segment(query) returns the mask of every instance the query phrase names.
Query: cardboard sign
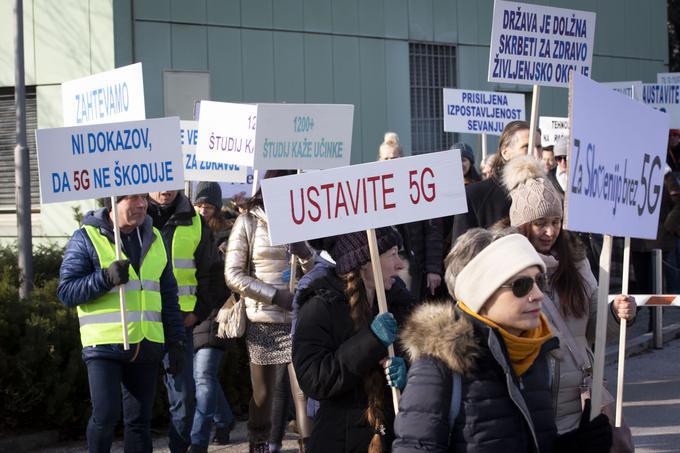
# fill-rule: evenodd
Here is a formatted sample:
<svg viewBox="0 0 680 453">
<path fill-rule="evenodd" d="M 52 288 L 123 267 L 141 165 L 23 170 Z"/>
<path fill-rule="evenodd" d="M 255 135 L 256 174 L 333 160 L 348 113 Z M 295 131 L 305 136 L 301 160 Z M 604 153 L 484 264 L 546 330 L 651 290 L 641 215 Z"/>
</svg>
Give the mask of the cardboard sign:
<svg viewBox="0 0 680 453">
<path fill-rule="evenodd" d="M 258 104 L 257 114 L 258 122 L 254 167 L 259 170 L 276 169 L 325 169 L 349 165 L 350 161 L 354 105 L 340 104 Z"/>
<path fill-rule="evenodd" d="M 179 118 L 173 117 L 140 121 L 62 128 L 42 129 L 36 130 L 37 155 L 40 180 L 41 203 L 53 203 L 176 189 L 182 189 L 184 185 L 183 167 L 179 141 Z"/>
<path fill-rule="evenodd" d="M 670 127 L 675 129 L 680 127 L 680 84 L 643 84 L 642 93 L 642 102 L 653 108 L 669 114 L 670 118 Z"/>
<path fill-rule="evenodd" d="M 570 89 L 570 113 L 571 135 L 567 161 L 569 165 L 569 180 L 566 193 L 564 227 L 573 231 L 600 233 L 618 236 L 652 239 L 656 238 L 663 183 L 666 148 L 668 137 L 669 119 L 667 114 L 651 109 L 643 104 L 627 98 L 583 76 L 576 74 Z"/>
<path fill-rule="evenodd" d="M 629 98 L 632 98 L 638 101 L 642 100 L 643 85 L 641 81 L 626 81 L 622 82 L 610 82 L 602 83 L 602 85 L 606 86 L 620 93 Z"/>
<path fill-rule="evenodd" d="M 198 159 L 209 162 L 219 162 L 243 166 L 253 166 L 254 156 L 255 137 L 257 118 L 257 104 L 243 104 L 206 101 L 201 101 L 199 109 L 200 113 L 199 120 L 199 132 L 196 147 L 196 154 Z"/>
<path fill-rule="evenodd" d="M 455 132 L 497 135 L 501 135 L 503 130 L 508 122 L 525 119 L 525 103 L 523 94 L 451 89 L 443 88 L 444 130 L 448 132 Z"/>
<path fill-rule="evenodd" d="M 590 77 L 592 71 L 593 44 L 595 33 L 595 13 L 500 0 L 495 0 L 490 48 L 488 82 L 495 82 L 563 87 L 567 87 L 569 82 L 569 74 L 573 71 Z"/>
<path fill-rule="evenodd" d="M 569 120 L 565 117 L 539 117 L 539 127 L 541 131 L 542 145 L 544 148 L 548 146 L 554 146 L 559 138 L 566 137 L 568 138 L 569 134 Z"/>
<path fill-rule="evenodd" d="M 184 165 L 184 180 L 197 181 L 232 182 L 241 183 L 246 182 L 247 172 L 247 167 L 219 162 L 208 162 L 197 159 L 195 150 L 198 138 L 198 121 L 180 121 L 180 141 Z"/>
<path fill-rule="evenodd" d="M 459 149 L 338 168 L 315 172 L 263 180 L 262 185 L 265 206 L 269 221 L 270 242 L 275 245 L 411 222 L 466 212 L 467 208 Z"/>
<path fill-rule="evenodd" d="M 146 118 L 142 70 L 142 62 L 63 83 L 62 88 L 62 99 L 64 126 L 75 126 L 80 125 L 142 120 Z"/>
<path fill-rule="evenodd" d="M 673 73 L 658 73 L 657 76 L 657 83 L 660 84 L 680 84 L 680 73 L 675 72 Z"/>
</svg>

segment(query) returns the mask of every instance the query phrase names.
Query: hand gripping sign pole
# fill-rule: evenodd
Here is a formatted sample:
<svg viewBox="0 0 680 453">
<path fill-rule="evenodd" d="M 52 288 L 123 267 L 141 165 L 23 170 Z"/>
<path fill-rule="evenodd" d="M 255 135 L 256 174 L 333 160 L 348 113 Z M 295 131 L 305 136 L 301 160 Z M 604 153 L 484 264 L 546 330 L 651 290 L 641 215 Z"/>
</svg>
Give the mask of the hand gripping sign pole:
<svg viewBox="0 0 680 453">
<path fill-rule="evenodd" d="M 617 388 L 616 401 L 615 426 L 620 428 L 622 420 L 622 409 L 624 377 L 624 372 L 625 358 L 627 321 L 623 319 L 620 323 L 619 350 L 618 361 Z M 625 237 L 624 242 L 623 270 L 622 281 L 622 294 L 628 295 L 629 287 L 630 243 L 630 237 Z"/>
<path fill-rule="evenodd" d="M 380 256 L 376 236 L 375 229 L 368 229 L 367 232 L 368 243 L 370 252 L 371 262 L 375 286 L 375 291 L 380 314 L 388 312 L 387 304 L 381 265 L 380 264 Z M 400 389 L 391 386 L 392 392 L 393 403 L 395 414 L 398 414 L 398 407 L 400 396 Z M 388 355 L 391 360 L 395 355 L 394 348 L 391 344 L 388 348 Z"/>
<path fill-rule="evenodd" d="M 129 350 L 129 346 L 126 311 L 126 301 L 125 284 L 119 286 L 120 306 L 121 320 L 123 339 L 124 350 Z M 121 244 L 121 240 L 118 217 L 116 196 L 112 196 L 111 200 L 114 228 L 114 233 L 116 253 L 116 259 L 120 261 L 122 257 Z"/>
</svg>

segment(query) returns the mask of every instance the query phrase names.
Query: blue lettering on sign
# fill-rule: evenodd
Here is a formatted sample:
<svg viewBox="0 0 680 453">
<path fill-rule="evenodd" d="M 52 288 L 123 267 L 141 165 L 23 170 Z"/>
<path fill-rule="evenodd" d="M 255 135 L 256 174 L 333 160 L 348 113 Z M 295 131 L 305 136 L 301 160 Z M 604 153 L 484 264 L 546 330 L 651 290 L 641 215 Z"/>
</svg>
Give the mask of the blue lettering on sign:
<svg viewBox="0 0 680 453">
<path fill-rule="evenodd" d="M 174 181 L 172 161 L 168 161 L 144 163 L 136 163 L 130 164 L 126 163 L 120 164 L 119 161 L 115 161 L 114 172 L 114 183 L 115 187 L 132 186 L 142 184 L 168 182 Z"/>
<path fill-rule="evenodd" d="M 76 123 L 78 124 L 104 118 L 121 113 L 127 112 L 130 106 L 129 93 L 127 82 L 120 83 L 97 88 L 81 93 L 75 95 L 74 100 L 76 104 Z"/>
<path fill-rule="evenodd" d="M 152 151 L 152 145 L 149 140 L 149 128 L 135 128 L 119 130 L 94 132 L 87 133 L 87 151 L 91 154 L 97 152 L 107 152 L 125 150 L 147 149 L 148 151 Z M 74 148 L 72 153 L 76 154 Z"/>
</svg>

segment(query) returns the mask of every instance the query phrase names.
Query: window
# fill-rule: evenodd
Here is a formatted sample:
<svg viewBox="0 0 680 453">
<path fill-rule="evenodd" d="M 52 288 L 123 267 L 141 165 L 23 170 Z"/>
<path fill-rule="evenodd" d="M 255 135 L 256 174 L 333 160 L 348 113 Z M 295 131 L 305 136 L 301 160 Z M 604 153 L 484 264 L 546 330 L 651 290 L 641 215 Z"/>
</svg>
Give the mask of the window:
<svg viewBox="0 0 680 453">
<path fill-rule="evenodd" d="M 455 138 L 453 133 L 444 132 L 443 125 L 442 88 L 455 87 L 455 47 L 447 45 L 438 45 L 418 43 L 410 43 L 409 47 L 410 59 L 410 84 L 412 144 L 413 154 L 419 154 L 449 149 Z"/>
<path fill-rule="evenodd" d="M 16 114 L 14 96 L 14 87 L 0 89 L 0 210 L 9 211 L 16 211 L 15 184 L 15 168 L 14 151 L 16 144 Z M 29 150 L 31 197 L 32 209 L 39 207 L 40 202 L 39 191 L 39 183 L 35 137 L 35 131 L 37 124 L 36 92 L 35 87 L 26 86 L 26 122 L 27 146 Z"/>
</svg>

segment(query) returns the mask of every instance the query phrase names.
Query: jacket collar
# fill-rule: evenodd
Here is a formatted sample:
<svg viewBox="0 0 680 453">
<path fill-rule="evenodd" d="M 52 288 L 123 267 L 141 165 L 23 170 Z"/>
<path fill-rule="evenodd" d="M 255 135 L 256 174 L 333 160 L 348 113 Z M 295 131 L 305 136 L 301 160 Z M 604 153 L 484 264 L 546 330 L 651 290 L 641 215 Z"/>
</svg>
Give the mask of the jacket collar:
<svg viewBox="0 0 680 453">
<path fill-rule="evenodd" d="M 113 224 L 110 220 L 109 215 L 109 210 L 106 208 L 102 208 L 96 211 L 89 211 L 82 220 L 83 225 L 88 225 L 99 229 L 100 234 L 106 237 L 111 243 L 115 243 Z M 153 231 L 152 221 L 151 217 L 147 215 L 142 225 L 137 228 L 138 231 L 142 240 L 142 247 L 141 256 L 144 257 L 155 239 L 155 235 Z"/>
</svg>

